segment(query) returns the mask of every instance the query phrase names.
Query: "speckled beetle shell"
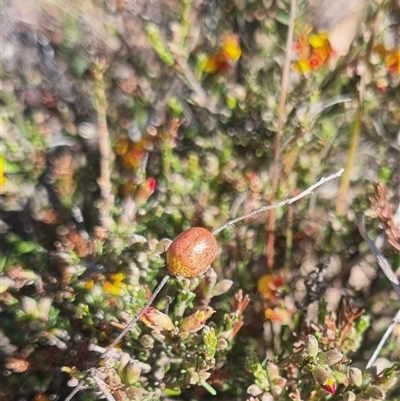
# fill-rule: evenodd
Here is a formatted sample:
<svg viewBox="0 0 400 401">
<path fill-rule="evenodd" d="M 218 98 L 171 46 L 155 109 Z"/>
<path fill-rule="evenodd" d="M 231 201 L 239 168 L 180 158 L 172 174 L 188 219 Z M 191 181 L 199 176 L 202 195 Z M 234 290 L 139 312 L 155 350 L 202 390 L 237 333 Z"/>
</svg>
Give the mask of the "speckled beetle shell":
<svg viewBox="0 0 400 401">
<path fill-rule="evenodd" d="M 167 252 L 167 257 L 168 269 L 171 274 L 190 278 L 198 276 L 206 272 L 210 265 L 215 259 L 217 251 L 217 243 L 215 238 L 212 233 L 205 229 L 200 227 L 193 227 L 181 233 L 171 244 Z"/>
</svg>

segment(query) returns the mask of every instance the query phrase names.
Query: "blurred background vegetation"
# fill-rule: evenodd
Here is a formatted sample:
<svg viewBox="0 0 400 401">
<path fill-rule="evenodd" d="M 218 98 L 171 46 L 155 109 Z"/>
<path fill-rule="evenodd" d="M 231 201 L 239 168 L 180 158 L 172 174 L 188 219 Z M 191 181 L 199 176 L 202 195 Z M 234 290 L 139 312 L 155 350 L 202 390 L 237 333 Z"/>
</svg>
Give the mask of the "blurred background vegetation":
<svg viewBox="0 0 400 401">
<path fill-rule="evenodd" d="M 89 368 L 96 366 L 76 400 L 210 400 L 350 400 L 399 399 L 400 325 L 396 323 L 371 370 L 365 367 L 400 306 L 400 302 L 359 232 L 358 216 L 366 216 L 368 231 L 398 277 L 399 272 L 400 228 L 400 6 L 398 0 L 301 1 L 277 0 L 130 0 L 36 1 L 2 1 L 2 23 L 0 177 L 0 275 L 1 400 L 37 401 L 64 400 Z M 217 234 L 218 256 L 204 277 L 170 279 L 151 309 L 106 359 L 97 365 L 98 357 L 148 299 L 153 289 L 166 273 L 164 250 L 180 232 L 196 225 L 214 231 L 225 222 L 264 205 L 292 197 L 342 167 L 346 168 L 342 178 L 326 184 L 310 197 L 286 207 L 248 219 Z"/>
</svg>

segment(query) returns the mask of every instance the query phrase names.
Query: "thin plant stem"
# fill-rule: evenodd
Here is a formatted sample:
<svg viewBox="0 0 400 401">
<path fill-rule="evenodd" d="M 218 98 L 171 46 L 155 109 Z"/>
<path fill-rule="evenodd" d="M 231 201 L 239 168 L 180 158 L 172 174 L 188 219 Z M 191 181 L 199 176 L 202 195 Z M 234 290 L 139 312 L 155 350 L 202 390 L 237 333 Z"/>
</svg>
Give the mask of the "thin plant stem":
<svg viewBox="0 0 400 401">
<path fill-rule="evenodd" d="M 99 142 L 100 164 L 100 176 L 98 180 L 102 199 L 102 203 L 100 209 L 100 219 L 103 220 L 110 215 L 109 213 L 113 206 L 113 197 L 111 193 L 112 186 L 111 181 L 111 175 L 110 162 L 112 153 L 110 149 L 110 144 L 109 133 L 107 123 L 107 101 L 104 86 L 104 73 L 107 67 L 105 61 L 97 60 L 93 69 L 93 77 L 95 81 L 95 103 L 98 121 Z"/>
<path fill-rule="evenodd" d="M 101 379 L 98 376 L 94 368 L 91 371 L 91 376 L 96 383 L 99 388 L 102 392 L 104 396 L 105 396 L 107 401 L 116 401 L 114 397 L 112 395 L 108 390 L 106 386 L 106 383 Z"/>
<path fill-rule="evenodd" d="M 396 275 L 393 271 L 389 263 L 377 247 L 374 242 L 369 237 L 365 229 L 364 222 L 364 217 L 361 217 L 359 224 L 359 230 L 362 237 L 366 241 L 375 257 L 377 260 L 380 267 L 390 282 L 398 297 L 400 300 L 400 284 L 399 280 Z"/>
<path fill-rule="evenodd" d="M 294 212 L 292 207 L 288 207 L 288 226 L 286 232 L 286 245 L 285 249 L 284 266 L 284 270 L 287 271 L 290 267 L 290 263 L 292 259 L 293 239 L 293 228 Z"/>
<path fill-rule="evenodd" d="M 271 204 L 275 200 L 275 195 L 279 186 L 279 182 L 281 170 L 281 165 L 280 161 L 281 155 L 281 138 L 283 133 L 283 129 L 285 121 L 285 112 L 286 98 L 288 89 L 290 68 L 290 56 L 293 45 L 293 37 L 297 6 L 297 0 L 291 0 L 290 17 L 286 45 L 285 56 L 281 83 L 277 130 L 274 143 L 274 150 L 273 159 L 271 167 L 271 195 L 270 200 Z M 275 214 L 272 210 L 268 215 L 267 228 L 268 237 L 267 244 L 267 271 L 271 270 L 274 262 L 275 222 Z"/>
<path fill-rule="evenodd" d="M 359 230 L 362 237 L 366 241 L 377 260 L 380 267 L 390 282 L 398 297 L 400 300 L 400 283 L 398 278 L 392 269 L 389 263 L 377 247 L 374 242 L 369 237 L 365 229 L 364 221 L 364 217 L 362 216 L 359 222 Z M 391 323 L 385 332 L 382 338 L 373 354 L 367 364 L 366 369 L 369 369 L 374 363 L 379 354 L 393 330 L 398 321 L 400 323 L 400 309 L 393 319 Z"/>
<path fill-rule="evenodd" d="M 350 140 L 349 148 L 345 167 L 345 171 L 342 177 L 336 206 L 336 213 L 339 215 L 343 215 L 345 211 L 345 200 L 350 184 L 350 174 L 355 162 L 358 144 L 360 136 L 362 115 L 363 115 L 365 92 L 369 70 L 366 68 L 361 76 L 359 88 L 358 106 L 355 120 Z M 384 1 L 382 2 L 376 14 L 371 33 L 371 36 L 366 54 L 366 58 L 367 66 L 368 68 L 375 37 L 379 27 L 378 23 Z"/>
<path fill-rule="evenodd" d="M 396 324 L 400 322 L 400 310 L 399 310 L 393 319 L 391 323 L 387 329 L 382 337 L 382 338 L 366 366 L 366 370 L 372 367 L 379 354 L 386 342 L 393 330 L 396 325 Z"/>
<path fill-rule="evenodd" d="M 351 136 L 349 148 L 344 173 L 342 177 L 338 196 L 337 201 L 336 211 L 338 215 L 342 215 L 345 210 L 345 199 L 347 195 L 350 185 L 350 178 L 351 170 L 354 165 L 357 150 L 360 134 L 362 111 L 363 113 L 363 104 L 359 102 L 356 115 L 356 119 L 353 128 Z"/>
<path fill-rule="evenodd" d="M 342 168 L 337 172 L 327 177 L 323 177 L 316 183 L 312 185 L 304 191 L 292 198 L 287 199 L 273 205 L 264 206 L 251 212 L 237 218 L 231 220 L 224 224 L 220 227 L 214 230 L 213 230 L 212 234 L 215 235 L 225 229 L 229 227 L 233 227 L 236 223 L 253 216 L 259 214 L 291 204 L 308 195 L 312 194 L 314 190 L 327 182 L 339 177 L 343 174 L 344 169 Z"/>
</svg>

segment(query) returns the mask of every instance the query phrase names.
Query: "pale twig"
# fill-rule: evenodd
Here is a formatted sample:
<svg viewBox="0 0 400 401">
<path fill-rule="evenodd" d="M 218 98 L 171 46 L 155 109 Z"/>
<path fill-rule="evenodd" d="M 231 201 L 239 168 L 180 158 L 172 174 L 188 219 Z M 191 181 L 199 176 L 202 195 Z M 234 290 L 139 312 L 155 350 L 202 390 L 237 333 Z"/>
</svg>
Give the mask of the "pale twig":
<svg viewBox="0 0 400 401">
<path fill-rule="evenodd" d="M 102 197 L 106 199 L 111 189 L 110 174 L 111 176 L 109 162 L 110 154 L 109 135 L 106 116 L 107 108 L 107 104 L 106 95 L 104 89 L 104 80 L 103 75 L 106 67 L 105 62 L 98 61 L 95 65 L 93 72 L 93 74 L 95 81 L 95 96 L 98 121 L 99 137 L 100 165 L 101 182 L 100 183 Z"/>
<path fill-rule="evenodd" d="M 91 369 L 91 375 L 93 379 L 96 383 L 99 388 L 102 392 L 105 397 L 106 397 L 107 401 L 116 401 L 115 399 L 109 391 L 106 386 L 106 384 L 97 374 L 95 370 L 96 369 Z"/>
<path fill-rule="evenodd" d="M 364 222 L 364 217 L 361 217 L 359 224 L 359 230 L 362 237 L 366 241 L 377 260 L 380 267 L 390 282 L 396 293 L 400 300 L 400 285 L 398 277 L 396 276 L 387 260 L 380 251 L 375 244 L 369 237 L 365 229 Z"/>
<path fill-rule="evenodd" d="M 83 388 L 85 379 L 89 376 L 90 372 L 90 370 L 84 377 L 82 380 L 81 379 L 77 385 L 65 399 L 64 401 L 68 401 L 72 400 L 73 397 Z"/>
<path fill-rule="evenodd" d="M 281 169 L 281 165 L 280 161 L 281 157 L 281 140 L 285 119 L 285 111 L 286 99 L 289 81 L 290 67 L 291 60 L 290 57 L 292 51 L 295 20 L 297 7 L 297 0 L 291 0 L 290 17 L 287 36 L 285 56 L 281 83 L 277 130 L 275 137 L 273 159 L 271 167 L 271 194 L 270 201 L 273 202 L 278 188 Z M 270 268 L 273 266 L 274 254 L 274 242 L 275 220 L 275 216 L 274 212 L 270 212 L 268 218 L 268 224 L 267 267 Z"/>
<path fill-rule="evenodd" d="M 308 195 L 312 194 L 314 190 L 327 182 L 332 180 L 341 176 L 344 170 L 343 168 L 336 173 L 326 177 L 321 178 L 318 182 L 312 185 L 304 191 L 292 198 L 284 200 L 280 202 L 273 205 L 264 206 L 249 213 L 229 221 L 220 227 L 216 229 L 212 232 L 214 236 L 226 228 L 234 226 L 238 222 L 258 214 L 287 205 L 289 205 Z"/>
<path fill-rule="evenodd" d="M 377 260 L 380 267 L 388 279 L 391 283 L 399 299 L 400 299 L 400 285 L 399 280 L 391 268 L 390 264 L 377 247 L 374 242 L 369 237 L 365 229 L 364 222 L 364 217 L 362 216 L 359 223 L 359 230 L 362 237 L 366 241 Z M 367 364 L 366 369 L 369 369 L 374 363 L 379 354 L 393 330 L 395 326 L 400 320 L 400 309 L 393 319 L 391 323 L 385 332 L 382 338 L 373 354 Z"/>
<path fill-rule="evenodd" d="M 109 133 L 107 123 L 107 101 L 104 86 L 104 73 L 107 67 L 105 60 L 97 60 L 92 71 L 95 82 L 95 102 L 98 120 L 99 142 L 100 166 L 100 176 L 98 180 L 102 199 L 102 204 L 100 210 L 100 219 L 107 218 L 113 206 L 113 197 L 111 193 L 112 188 L 111 179 L 111 172 L 110 165 L 111 155 Z"/>
<path fill-rule="evenodd" d="M 373 354 L 368 362 L 366 366 L 366 370 L 372 367 L 375 361 L 386 342 L 389 337 L 391 334 L 396 324 L 400 322 L 400 310 L 399 310 L 393 319 L 382 338 Z"/>
</svg>

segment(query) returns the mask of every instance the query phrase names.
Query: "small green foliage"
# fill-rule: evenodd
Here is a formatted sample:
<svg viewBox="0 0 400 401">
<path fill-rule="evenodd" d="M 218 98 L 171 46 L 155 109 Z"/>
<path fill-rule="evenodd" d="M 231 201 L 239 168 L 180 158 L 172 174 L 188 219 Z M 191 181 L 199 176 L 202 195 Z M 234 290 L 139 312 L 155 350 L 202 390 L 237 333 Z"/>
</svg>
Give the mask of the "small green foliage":
<svg viewBox="0 0 400 401">
<path fill-rule="evenodd" d="M 164 63 L 168 66 L 172 66 L 174 63 L 174 58 L 168 49 L 165 42 L 163 40 L 160 32 L 158 28 L 155 24 L 149 23 L 146 28 L 146 31 L 153 47 L 157 54 Z"/>
<path fill-rule="evenodd" d="M 290 1 L 190 1 L 50 1 L 38 0 L 32 7 L 20 1 L 4 2 L 2 35 L 0 169 L 0 243 L 1 399 L 40 401 L 64 399 L 81 379 L 83 384 L 73 400 L 148 401 L 182 400 L 263 401 L 363 401 L 399 399 L 399 345 L 396 325 L 379 352 L 381 371 L 365 368 L 398 310 L 398 301 L 360 234 L 359 215 L 368 217 L 367 230 L 395 273 L 400 261 L 398 224 L 399 64 L 395 2 L 330 1 L 303 1 L 292 11 Z M 210 269 L 204 262 L 204 274 L 191 278 L 173 277 L 115 347 L 109 346 L 150 299 L 157 285 L 168 272 L 165 253 L 177 235 L 192 227 L 204 227 L 218 245 Z M 333 179 L 309 197 L 271 212 L 254 215 L 214 235 L 210 234 L 230 219 L 291 197 L 342 167 L 347 167 L 341 183 Z M 293 43 L 288 49 L 291 11 L 295 12 Z M 345 52 L 335 47 L 346 39 L 353 42 Z M 284 76 L 286 58 L 290 61 L 287 85 Z M 352 36 L 345 26 L 358 26 Z"/>
<path fill-rule="evenodd" d="M 218 340 L 214 329 L 207 326 L 205 326 L 203 330 L 203 339 L 205 347 L 205 355 L 206 359 L 210 359 L 214 358 L 217 348 L 217 344 Z"/>
</svg>

